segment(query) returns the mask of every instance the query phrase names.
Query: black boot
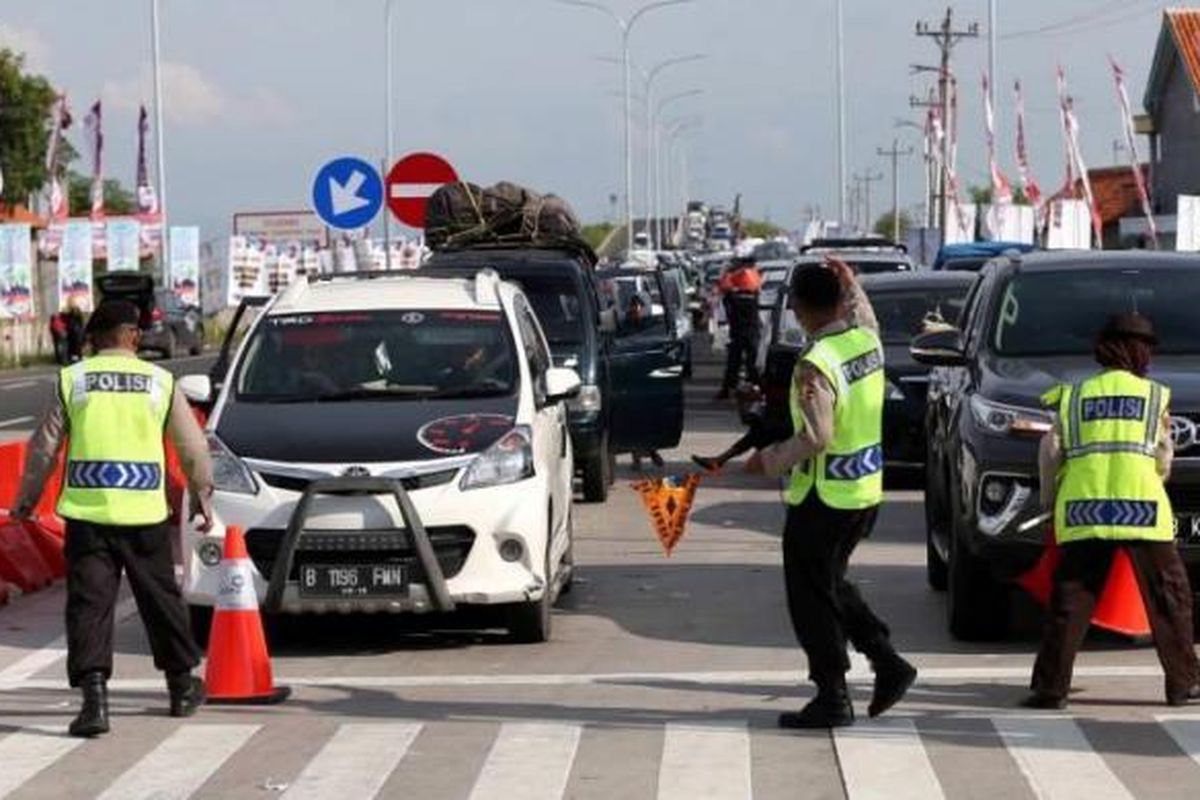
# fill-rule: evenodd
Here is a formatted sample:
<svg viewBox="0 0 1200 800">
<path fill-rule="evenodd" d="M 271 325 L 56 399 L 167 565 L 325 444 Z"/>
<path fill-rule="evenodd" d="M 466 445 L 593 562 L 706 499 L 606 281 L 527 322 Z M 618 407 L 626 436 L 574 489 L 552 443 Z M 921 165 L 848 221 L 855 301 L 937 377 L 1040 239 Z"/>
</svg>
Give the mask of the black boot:
<svg viewBox="0 0 1200 800">
<path fill-rule="evenodd" d="M 81 710 L 69 727 L 70 736 L 89 738 L 106 733 L 110 730 L 108 714 L 108 702 L 105 676 L 100 671 L 83 675 L 80 685 L 83 701 Z"/>
<path fill-rule="evenodd" d="M 1168 695 L 1167 700 L 1168 705 L 1173 706 L 1182 706 L 1200 700 L 1200 682 L 1191 687 L 1182 694 Z"/>
<path fill-rule="evenodd" d="M 914 683 L 917 676 L 917 670 L 901 656 L 893 652 L 887 657 L 874 664 L 875 678 L 873 696 L 868 709 L 869 716 L 873 718 L 883 714 L 901 700 Z"/>
<path fill-rule="evenodd" d="M 851 726 L 854 722 L 854 710 L 844 683 L 840 686 L 828 689 L 818 689 L 818 694 L 800 712 L 783 712 L 778 719 L 779 727 L 789 729 L 824 729 Z"/>
<path fill-rule="evenodd" d="M 206 692 L 204 683 L 202 679 L 192 676 L 190 672 L 167 676 L 167 681 L 170 699 L 170 717 L 188 717 L 193 715 L 206 699 Z"/>
</svg>

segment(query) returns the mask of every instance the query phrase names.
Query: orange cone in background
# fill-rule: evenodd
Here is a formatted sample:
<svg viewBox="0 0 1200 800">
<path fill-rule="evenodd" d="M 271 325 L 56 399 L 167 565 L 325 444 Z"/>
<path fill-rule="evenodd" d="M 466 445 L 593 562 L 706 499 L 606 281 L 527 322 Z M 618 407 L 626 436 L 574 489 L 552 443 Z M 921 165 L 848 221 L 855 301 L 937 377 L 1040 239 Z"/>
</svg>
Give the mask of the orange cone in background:
<svg viewBox="0 0 1200 800">
<path fill-rule="evenodd" d="M 290 695 L 289 687 L 274 686 L 271 665 L 253 581 L 253 572 L 242 530 L 231 525 L 226 532 L 217 601 L 210 634 L 205 679 L 209 702 L 216 704 L 274 704 L 282 701 Z"/>
</svg>

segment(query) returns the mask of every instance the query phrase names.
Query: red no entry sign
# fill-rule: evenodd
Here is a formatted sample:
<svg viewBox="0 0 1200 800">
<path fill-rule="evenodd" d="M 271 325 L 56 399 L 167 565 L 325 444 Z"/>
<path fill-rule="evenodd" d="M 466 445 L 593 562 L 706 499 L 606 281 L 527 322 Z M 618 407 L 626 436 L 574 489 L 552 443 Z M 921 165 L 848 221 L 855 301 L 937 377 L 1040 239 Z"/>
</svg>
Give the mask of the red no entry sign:
<svg viewBox="0 0 1200 800">
<path fill-rule="evenodd" d="M 440 186 L 460 180 L 453 168 L 443 157 L 430 153 L 413 153 L 396 162 L 389 171 L 386 181 L 386 197 L 390 210 L 399 221 L 413 228 L 424 228 L 426 221 L 426 209 L 429 196 Z"/>
</svg>

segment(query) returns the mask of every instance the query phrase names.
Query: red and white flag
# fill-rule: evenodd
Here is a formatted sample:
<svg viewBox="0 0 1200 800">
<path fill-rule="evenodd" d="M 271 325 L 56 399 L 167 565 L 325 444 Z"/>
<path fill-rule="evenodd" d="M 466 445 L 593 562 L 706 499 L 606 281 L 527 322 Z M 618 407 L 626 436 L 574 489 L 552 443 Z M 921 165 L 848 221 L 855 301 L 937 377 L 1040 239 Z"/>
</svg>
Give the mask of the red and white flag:
<svg viewBox="0 0 1200 800">
<path fill-rule="evenodd" d="M 1073 98 L 1067 93 L 1065 75 L 1060 65 L 1058 72 L 1058 80 L 1064 132 L 1068 151 L 1069 168 L 1073 167 L 1083 188 L 1084 198 L 1090 210 L 1096 247 L 1101 249 L 1103 238 L 1103 226 L 1079 143 L 1079 124 L 1073 108 Z"/>
<path fill-rule="evenodd" d="M 159 204 L 156 192 L 149 180 L 146 149 L 146 143 L 149 131 L 149 119 L 146 107 L 141 105 L 139 112 L 136 187 L 136 194 L 138 211 L 138 215 L 150 215 L 157 214 L 159 210 Z"/>
<path fill-rule="evenodd" d="M 1016 105 L 1016 158 L 1023 191 L 1035 210 L 1035 215 L 1040 219 L 1043 203 L 1042 192 L 1032 173 L 1029 161 L 1025 125 L 1025 108 L 1021 84 L 1018 80 L 1014 86 Z"/>
<path fill-rule="evenodd" d="M 85 119 L 85 127 L 89 135 L 92 152 L 92 159 L 93 167 L 91 193 L 91 206 L 90 215 L 92 219 L 99 219 L 105 216 L 102 161 L 103 143 L 101 101 L 97 100 Z"/>
<path fill-rule="evenodd" d="M 1129 99 L 1124 80 L 1124 74 L 1117 62 L 1110 56 L 1110 62 L 1113 70 L 1120 106 L 1127 148 L 1131 161 L 1131 166 L 1143 213 L 1146 218 L 1152 244 L 1155 250 L 1159 248 L 1158 234 L 1145 177 L 1137 149 L 1137 141 Z"/>
<path fill-rule="evenodd" d="M 983 80 L 985 130 L 988 159 L 992 186 L 992 201 L 994 205 L 1004 205 L 1011 204 L 1013 199 L 1011 185 L 1000 169 L 997 160 L 995 137 L 995 118 L 993 98 L 988 74 L 984 72 Z"/>
</svg>

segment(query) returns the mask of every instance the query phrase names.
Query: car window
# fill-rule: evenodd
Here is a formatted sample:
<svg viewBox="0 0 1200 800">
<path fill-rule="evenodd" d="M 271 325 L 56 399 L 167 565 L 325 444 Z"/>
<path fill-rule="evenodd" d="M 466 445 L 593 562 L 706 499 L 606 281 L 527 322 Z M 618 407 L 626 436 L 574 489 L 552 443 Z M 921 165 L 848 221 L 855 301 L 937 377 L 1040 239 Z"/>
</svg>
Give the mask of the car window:
<svg viewBox="0 0 1200 800">
<path fill-rule="evenodd" d="M 907 344 L 916 335 L 925 330 L 927 322 L 946 322 L 958 319 L 965 299 L 965 287 L 958 289 L 934 289 L 922 291 L 896 292 L 892 291 L 868 293 L 880 327 L 881 340 L 886 344 Z"/>
<path fill-rule="evenodd" d="M 506 280 L 512 280 L 521 286 L 551 346 L 558 345 L 578 345 L 585 341 L 586 310 L 583 304 L 583 298 L 579 287 L 569 275 L 548 274 L 541 276 L 520 275 L 506 276 Z"/>
<path fill-rule="evenodd" d="M 523 341 L 524 354 L 531 374 L 536 380 L 540 379 L 552 365 L 551 357 L 544 341 L 541 329 L 534 313 L 525 300 L 519 298 L 515 305 L 517 326 L 520 330 Z"/>
<path fill-rule="evenodd" d="M 1080 267 L 1069 271 L 1015 274 L 1005 286 L 996 310 L 991 328 L 990 344 L 998 354 L 1011 356 L 1082 355 L 1091 353 L 1096 335 L 1110 315 L 1126 312 L 1138 312 L 1151 320 L 1159 340 L 1156 352 L 1164 354 L 1200 354 L 1200 317 L 1195 310 L 1200 304 L 1200 281 L 1196 280 L 1194 269 L 1160 269 L 1096 270 Z"/>
<path fill-rule="evenodd" d="M 313 402 L 363 398 L 416 399 L 503 396 L 515 391 L 518 374 L 514 344 L 503 315 L 499 311 L 409 310 L 272 315 L 261 322 L 249 343 L 235 382 L 238 402 Z"/>
<path fill-rule="evenodd" d="M 857 260 L 852 257 L 840 256 L 861 275 L 911 271 L 911 264 L 906 260 L 898 259 L 893 261 L 873 259 L 869 260 Z"/>
</svg>

